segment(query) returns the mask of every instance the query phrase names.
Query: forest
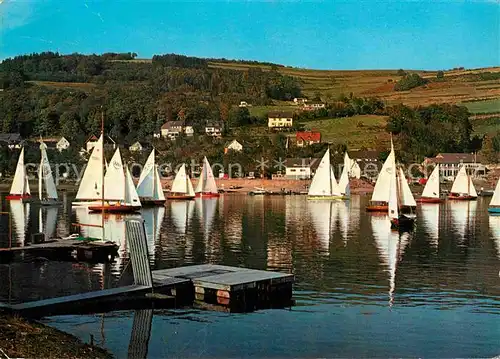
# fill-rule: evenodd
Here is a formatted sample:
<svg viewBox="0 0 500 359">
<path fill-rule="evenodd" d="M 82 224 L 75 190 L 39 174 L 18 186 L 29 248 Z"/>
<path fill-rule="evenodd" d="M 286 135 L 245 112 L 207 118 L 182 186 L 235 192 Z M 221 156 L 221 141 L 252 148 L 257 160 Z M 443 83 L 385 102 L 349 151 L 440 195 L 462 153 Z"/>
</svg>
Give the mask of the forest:
<svg viewBox="0 0 500 359">
<path fill-rule="evenodd" d="M 257 105 L 269 105 L 278 100 L 288 100 L 303 96 L 301 79 L 279 73 L 279 65 L 263 63 L 271 69 L 250 66 L 246 71 L 208 67 L 209 59 L 195 58 L 176 54 L 155 55 L 151 61 L 136 61 L 136 53 L 89 55 L 74 54 L 66 55 L 50 52 L 13 57 L 0 62 L 0 132 L 18 132 L 25 138 L 50 137 L 61 135 L 81 147 L 90 134 L 97 134 L 100 130 L 101 113 L 105 113 L 105 131 L 121 145 L 129 145 L 136 141 L 152 141 L 152 136 L 167 120 L 183 120 L 201 132 L 207 121 L 219 121 L 225 124 L 225 135 L 231 135 L 231 128 L 265 126 L 266 118 L 251 117 L 246 110 L 239 109 L 236 105 L 242 100 Z M 389 115 L 387 130 L 393 133 L 397 142 L 403 143 L 404 161 L 419 160 L 439 152 L 478 151 L 481 147 L 483 138 L 474 138 L 468 111 L 465 107 L 446 105 L 435 105 L 419 108 L 400 106 L 387 107 L 383 101 L 372 97 L 360 98 L 350 95 L 340 96 L 321 110 L 294 114 L 297 124 L 320 118 L 332 119 L 362 114 Z M 204 148 L 214 156 L 213 160 L 222 159 L 224 141 L 209 139 L 201 136 L 187 144 L 186 139 L 179 139 L 177 143 L 157 143 L 165 158 L 186 158 Z M 285 135 L 275 134 L 259 140 L 249 137 L 241 140 L 248 143 L 248 158 L 269 150 L 269 154 L 284 153 Z M 309 156 L 323 150 L 324 145 L 298 150 L 286 156 Z M 496 134 L 488 140 L 495 151 L 499 151 L 500 136 Z M 342 138 L 336 145 L 342 146 Z M 260 63 L 248 62 L 253 65 Z"/>
</svg>

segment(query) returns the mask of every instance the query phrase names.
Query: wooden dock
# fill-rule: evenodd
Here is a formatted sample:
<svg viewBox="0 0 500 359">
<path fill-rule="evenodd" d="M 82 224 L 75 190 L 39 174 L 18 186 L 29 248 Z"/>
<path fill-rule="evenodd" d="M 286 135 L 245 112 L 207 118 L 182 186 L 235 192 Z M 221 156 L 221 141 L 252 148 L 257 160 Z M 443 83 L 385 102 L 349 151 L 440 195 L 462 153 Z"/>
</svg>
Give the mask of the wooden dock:
<svg viewBox="0 0 500 359">
<path fill-rule="evenodd" d="M 121 309 L 170 308 L 194 305 L 198 307 L 233 312 L 246 312 L 266 308 L 283 308 L 292 306 L 292 288 L 295 275 L 282 273 L 220 265 L 205 264 L 151 271 L 149 263 L 145 230 L 143 220 L 127 220 L 127 240 L 129 245 L 134 279 L 133 285 L 90 292 L 10 305 L 0 302 L 0 309 L 8 310 L 24 316 L 37 317 L 60 314 L 99 313 Z M 69 244 L 58 243 L 50 247 L 68 248 Z M 86 248 L 89 244 L 78 244 Z M 78 246 L 75 242 L 71 246 Z"/>
<path fill-rule="evenodd" d="M 69 260 L 74 258 L 73 253 L 76 253 L 76 259 L 80 261 L 101 262 L 112 261 L 117 254 L 118 248 L 117 244 L 112 242 L 100 242 L 71 239 L 60 239 L 58 240 L 51 240 L 40 243 L 29 244 L 20 247 L 0 248 L 0 259 L 4 261 L 13 261 L 16 254 L 29 254 L 35 256 L 42 256 L 48 259 L 65 260 Z"/>
</svg>

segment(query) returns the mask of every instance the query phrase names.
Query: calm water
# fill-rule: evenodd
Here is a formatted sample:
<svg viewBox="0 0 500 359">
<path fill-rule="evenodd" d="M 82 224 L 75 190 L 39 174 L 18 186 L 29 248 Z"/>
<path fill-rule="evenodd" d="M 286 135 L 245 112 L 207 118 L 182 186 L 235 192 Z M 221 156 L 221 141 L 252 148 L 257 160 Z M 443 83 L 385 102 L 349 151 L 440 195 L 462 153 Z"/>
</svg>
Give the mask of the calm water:
<svg viewBox="0 0 500 359">
<path fill-rule="evenodd" d="M 270 197 L 227 195 L 218 199 L 170 203 L 164 208 L 143 211 L 152 255 L 150 261 L 156 269 L 198 263 L 214 263 L 282 271 L 297 275 L 293 294 L 298 304 L 289 310 L 269 310 L 243 314 L 230 314 L 190 309 L 154 312 L 148 358 L 179 357 L 330 357 L 334 356 L 353 357 L 491 357 L 500 354 L 500 217 L 487 216 L 488 198 L 468 203 L 424 204 L 418 208 L 418 223 L 414 233 L 400 236 L 390 231 L 386 216 L 368 215 L 364 210 L 368 197 L 355 196 L 348 202 L 313 202 L 302 196 Z M 123 217 L 108 216 L 106 234 L 120 244 L 121 258 L 109 265 L 94 265 L 37 261 L 0 266 L 0 297 L 13 302 L 92 290 L 130 283 L 131 275 L 127 259 Z M 79 336 L 88 342 L 91 333 L 97 342 L 120 358 L 126 357 L 135 313 L 127 311 L 100 315 L 53 317 L 46 321 L 53 326 Z M 71 223 L 101 223 L 100 214 L 88 215 L 85 211 L 71 212 L 69 205 L 48 212 L 32 206 L 10 206 L 4 202 L 1 210 L 11 212 L 16 245 L 21 245 L 29 233 L 38 232 L 40 227 L 50 235 L 68 235 L 71 231 Z M 87 235 L 99 236 L 100 229 L 83 228 Z M 6 233 L 7 219 L 3 217 L 1 233 Z M 5 234 L 0 240 L 5 243 L 9 240 Z"/>
</svg>

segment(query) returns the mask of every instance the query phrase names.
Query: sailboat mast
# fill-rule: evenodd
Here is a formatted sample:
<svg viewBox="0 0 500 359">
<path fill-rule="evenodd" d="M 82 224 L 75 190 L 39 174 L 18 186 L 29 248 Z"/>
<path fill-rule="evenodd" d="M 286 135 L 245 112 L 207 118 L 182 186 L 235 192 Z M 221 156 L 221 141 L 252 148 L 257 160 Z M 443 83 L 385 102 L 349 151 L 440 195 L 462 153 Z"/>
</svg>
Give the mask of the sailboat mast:
<svg viewBox="0 0 500 359">
<path fill-rule="evenodd" d="M 105 238 L 104 214 L 105 213 L 104 206 L 104 187 L 105 189 L 104 180 L 104 170 L 105 166 L 104 149 L 104 113 L 102 109 L 101 111 L 101 129 L 102 145 L 101 166 L 101 202 L 102 210 L 101 212 L 102 216 L 101 220 L 102 232 L 102 239 L 104 242 Z"/>
</svg>

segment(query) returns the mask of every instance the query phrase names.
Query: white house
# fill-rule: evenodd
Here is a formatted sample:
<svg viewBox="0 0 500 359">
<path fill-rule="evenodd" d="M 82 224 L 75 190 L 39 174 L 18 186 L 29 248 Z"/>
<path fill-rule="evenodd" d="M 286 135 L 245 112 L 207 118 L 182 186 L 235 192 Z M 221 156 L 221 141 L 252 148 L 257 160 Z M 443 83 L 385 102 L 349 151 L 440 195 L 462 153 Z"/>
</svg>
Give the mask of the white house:
<svg viewBox="0 0 500 359">
<path fill-rule="evenodd" d="M 137 141 L 129 147 L 129 151 L 132 152 L 142 152 L 145 148 L 145 146 L 138 141 Z"/>
<path fill-rule="evenodd" d="M 86 151 L 89 152 L 94 148 L 98 140 L 98 139 L 94 134 L 87 139 L 85 147 Z"/>
<path fill-rule="evenodd" d="M 225 152 L 226 153 L 230 150 L 238 152 L 240 152 L 244 149 L 243 148 L 242 144 L 237 141 L 238 140 L 234 140 L 226 144 L 224 153 Z"/>
<path fill-rule="evenodd" d="M 285 112 L 273 111 L 268 113 L 268 127 L 272 129 L 279 129 L 292 127 L 293 123 L 293 113 L 291 112 Z"/>
<path fill-rule="evenodd" d="M 205 132 L 207 136 L 217 137 L 221 137 L 222 135 L 222 125 L 218 123 L 214 122 L 208 122 L 205 127 Z"/>
<path fill-rule="evenodd" d="M 289 179 L 311 179 L 320 163 L 320 158 L 291 158 L 285 160 L 285 177 Z"/>
<path fill-rule="evenodd" d="M 473 153 L 440 153 L 432 158 L 426 158 L 424 161 L 424 166 L 440 164 L 440 175 L 449 181 L 453 181 L 458 173 L 460 167 L 465 166 L 468 173 L 474 177 L 480 177 L 486 175 L 486 166 L 482 164 L 480 156 Z"/>
<path fill-rule="evenodd" d="M 243 108 L 244 107 L 249 107 L 252 105 L 250 104 L 249 104 L 245 101 L 240 101 L 239 107 Z"/>
<path fill-rule="evenodd" d="M 183 121 L 167 121 L 161 128 L 161 137 L 166 138 L 172 139 L 172 140 L 176 138 L 182 133 L 183 129 Z"/>
<path fill-rule="evenodd" d="M 61 137 L 57 142 L 56 145 L 56 149 L 60 152 L 69 148 L 70 147 L 70 143 L 69 142 L 65 137 Z"/>
<path fill-rule="evenodd" d="M 194 135 L 194 130 L 193 126 L 189 125 L 187 125 L 183 127 L 184 132 L 186 136 L 191 137 Z"/>
</svg>

